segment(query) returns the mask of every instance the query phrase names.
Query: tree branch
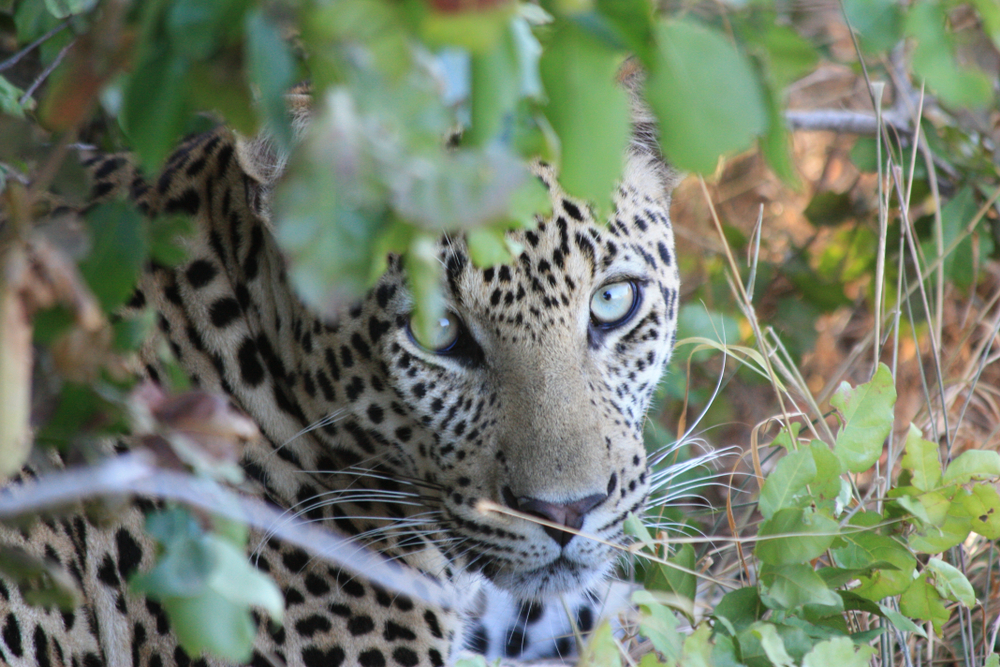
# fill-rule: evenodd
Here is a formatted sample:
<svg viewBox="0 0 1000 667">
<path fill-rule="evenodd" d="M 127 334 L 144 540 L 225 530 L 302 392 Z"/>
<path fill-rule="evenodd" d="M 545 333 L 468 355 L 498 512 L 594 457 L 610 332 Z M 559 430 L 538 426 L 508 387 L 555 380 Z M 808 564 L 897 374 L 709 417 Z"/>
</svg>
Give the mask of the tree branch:
<svg viewBox="0 0 1000 667">
<path fill-rule="evenodd" d="M 878 132 L 877 120 L 874 114 L 847 110 L 825 109 L 817 110 L 789 110 L 785 112 L 786 121 L 792 130 L 830 131 L 868 136 L 873 136 Z M 902 133 L 908 134 L 912 132 L 909 119 L 893 110 L 883 111 L 882 118 L 884 123 Z"/>
<path fill-rule="evenodd" d="M 259 500 L 232 492 L 211 481 L 188 474 L 157 468 L 150 453 L 135 452 L 109 459 L 101 464 L 45 474 L 33 482 L 9 486 L 0 492 L 0 522 L 25 514 L 57 509 L 94 497 L 130 494 L 178 502 L 213 514 L 244 523 L 322 559 L 332 561 L 355 575 L 401 593 L 444 608 L 455 607 L 453 595 L 433 579 L 409 567 L 390 560 L 359 543 L 338 534 L 327 525 L 320 528 L 302 522 Z"/>
</svg>

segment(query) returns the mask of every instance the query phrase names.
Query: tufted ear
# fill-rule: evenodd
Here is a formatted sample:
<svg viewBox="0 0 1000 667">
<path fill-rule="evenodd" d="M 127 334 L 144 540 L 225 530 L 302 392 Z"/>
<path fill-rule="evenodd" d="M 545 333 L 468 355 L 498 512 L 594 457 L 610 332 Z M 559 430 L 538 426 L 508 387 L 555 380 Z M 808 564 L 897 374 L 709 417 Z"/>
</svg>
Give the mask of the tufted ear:
<svg viewBox="0 0 1000 667">
<path fill-rule="evenodd" d="M 666 190 L 670 192 L 679 182 L 683 176 L 668 163 L 662 154 L 658 140 L 659 132 L 657 120 L 644 98 L 643 93 L 645 74 L 637 58 L 631 57 L 620 67 L 617 78 L 620 84 L 625 88 L 629 95 L 632 129 L 631 140 L 628 151 L 628 158 L 644 158 L 653 162 Z"/>
<path fill-rule="evenodd" d="M 239 164 L 245 173 L 266 189 L 270 189 L 286 170 L 289 153 L 279 147 L 272 134 L 267 128 L 263 128 L 255 137 L 237 136 L 236 156 Z M 291 89 L 286 97 L 293 132 L 296 139 L 300 139 L 312 117 L 312 99 L 311 88 L 308 83 L 298 85 Z"/>
</svg>

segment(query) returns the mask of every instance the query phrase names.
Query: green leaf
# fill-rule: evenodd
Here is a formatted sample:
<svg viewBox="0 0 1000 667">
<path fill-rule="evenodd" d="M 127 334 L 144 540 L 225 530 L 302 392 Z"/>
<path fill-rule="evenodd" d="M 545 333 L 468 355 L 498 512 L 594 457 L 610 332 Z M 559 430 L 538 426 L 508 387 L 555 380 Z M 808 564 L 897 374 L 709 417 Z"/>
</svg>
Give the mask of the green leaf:
<svg viewBox="0 0 1000 667">
<path fill-rule="evenodd" d="M 707 624 L 701 624 L 690 634 L 684 639 L 683 648 L 683 656 L 679 667 L 719 667 L 713 658 L 714 650 L 711 642 L 712 628 Z"/>
<path fill-rule="evenodd" d="M 604 622 L 593 632 L 580 657 L 578 665 L 582 667 L 621 667 L 621 653 L 617 644 L 614 639 L 613 631 L 609 622 Z"/>
<path fill-rule="evenodd" d="M 125 302 L 133 292 L 136 282 L 149 254 L 148 225 L 132 205 L 122 201 L 112 201 L 97 206 L 86 215 L 91 234 L 91 251 L 80 264 L 81 272 L 106 312 L 110 312 Z"/>
<path fill-rule="evenodd" d="M 259 92 L 263 114 L 268 128 L 281 145 L 288 146 L 293 138 L 285 101 L 286 90 L 294 83 L 295 64 L 287 44 L 280 34 L 278 26 L 267 17 L 263 10 L 257 9 L 247 15 L 245 24 L 247 72 L 249 81 Z"/>
<path fill-rule="evenodd" d="M 959 501 L 944 504 L 945 513 L 942 519 L 933 525 L 925 526 L 922 531 L 909 535 L 909 547 L 919 553 L 940 553 L 963 542 L 968 536 L 972 529 L 972 517 L 968 515 L 965 505 Z M 930 496 L 935 494 L 925 494 L 919 498 L 922 503 Z"/>
<path fill-rule="evenodd" d="M 618 56 L 605 44 L 571 24 L 564 24 L 554 35 L 541 59 L 540 70 L 549 102 L 544 113 L 561 141 L 560 183 L 572 195 L 595 203 L 601 211 L 609 210 L 614 185 L 620 177 L 622 161 L 630 133 L 628 103 L 625 92 L 614 82 Z"/>
<path fill-rule="evenodd" d="M 445 306 L 442 288 L 442 272 L 437 253 L 437 245 L 433 238 L 427 235 L 420 235 L 415 237 L 405 258 L 405 264 L 410 287 L 414 300 L 414 307 L 411 322 L 418 337 L 426 340 L 430 339 L 434 324 L 443 316 Z"/>
<path fill-rule="evenodd" d="M 897 0 L 843 0 L 843 8 L 850 26 L 857 35 L 862 49 L 869 53 L 878 53 L 888 51 L 900 41 L 902 30 L 902 10 Z"/>
<path fill-rule="evenodd" d="M 817 471 L 814 457 L 811 449 L 803 448 L 788 454 L 779 461 L 772 472 L 768 474 L 760 493 L 759 509 L 765 519 L 770 519 L 777 510 L 798 506 L 794 502 L 810 483 L 815 479 Z"/>
<path fill-rule="evenodd" d="M 949 619 L 950 614 L 940 595 L 932 584 L 928 581 L 930 573 L 925 571 L 901 594 L 899 603 L 901 613 L 911 618 L 932 622 L 936 634 L 941 635 L 944 623 Z"/>
<path fill-rule="evenodd" d="M 96 4 L 97 0 L 44 0 L 45 6 L 52 15 L 58 19 L 62 19 L 88 11 Z"/>
<path fill-rule="evenodd" d="M 969 608 L 976 606 L 976 599 L 974 591 L 970 583 L 966 577 L 960 570 L 940 559 L 931 557 L 928 561 L 925 569 L 933 574 L 933 584 L 940 595 L 944 598 L 959 602 Z"/>
<path fill-rule="evenodd" d="M 810 652 L 803 658 L 802 667 L 830 667 L 835 665 L 839 667 L 867 667 L 869 663 L 869 658 L 877 652 L 875 648 L 868 646 L 856 646 L 851 639 L 844 637 L 838 637 L 817 643 Z"/>
<path fill-rule="evenodd" d="M 504 119 L 512 114 L 520 98 L 517 55 L 511 31 L 509 29 L 490 50 L 472 54 L 470 66 L 471 82 L 471 98 L 470 102 L 471 120 L 469 128 L 462 140 L 470 145 L 483 145 L 494 139 L 501 130 Z"/>
<path fill-rule="evenodd" d="M 182 134 L 187 115 L 187 84 L 188 62 L 161 45 L 153 45 L 128 79 L 125 86 L 124 99 L 120 120 L 130 140 L 131 145 L 141 158 L 143 165 L 149 169 L 156 169 Z"/>
<path fill-rule="evenodd" d="M 967 484 L 973 481 L 982 481 L 1000 477 L 1000 453 L 995 451 L 970 449 L 962 453 L 949 464 L 942 480 L 945 485 L 960 484 Z"/>
<path fill-rule="evenodd" d="M 761 524 L 758 534 L 759 539 L 755 552 L 758 558 L 765 563 L 775 565 L 804 563 L 817 557 L 830 547 L 838 533 L 839 527 L 836 521 L 820 514 L 795 508 L 778 510 L 772 518 Z"/>
<path fill-rule="evenodd" d="M 826 582 L 808 564 L 791 564 L 779 566 L 766 566 L 762 568 L 760 578 L 763 585 L 762 601 L 771 609 L 788 610 L 808 604 L 834 608 L 830 613 L 842 610 L 843 606 L 841 598 L 827 586 Z"/>
<path fill-rule="evenodd" d="M 977 213 L 978 208 L 972 188 L 967 186 L 957 192 L 941 209 L 941 219 L 943 248 L 948 248 L 957 240 L 962 237 L 957 246 L 944 259 L 943 263 L 945 275 L 961 288 L 967 288 L 973 283 L 976 277 L 973 273 L 978 264 L 972 236 L 965 234 L 965 228 Z M 930 256 L 937 256 L 936 246 Z"/>
<path fill-rule="evenodd" d="M 972 487 L 968 496 L 957 495 L 954 502 L 961 503 L 963 511 L 971 518 L 971 530 L 990 540 L 1000 539 L 1000 494 L 994 486 L 982 484 Z"/>
<path fill-rule="evenodd" d="M 471 229 L 467 232 L 466 237 L 470 257 L 476 266 L 482 268 L 510 262 L 512 258 L 511 250 L 508 245 L 504 230 L 494 226 Z"/>
<path fill-rule="evenodd" d="M 25 92 L 11 83 L 4 77 L 0 75 L 0 112 L 19 118 L 24 118 L 24 109 L 20 103 L 20 99 Z"/>
<path fill-rule="evenodd" d="M 759 638 L 764 651 L 769 659 L 775 667 L 795 667 L 795 663 L 792 657 L 788 653 L 784 644 L 774 625 L 762 622 L 754 625 L 752 628 L 753 633 Z"/>
<path fill-rule="evenodd" d="M 806 217 L 813 225 L 822 226 L 837 226 L 842 224 L 848 219 L 854 217 L 854 207 L 850 193 L 841 193 L 826 191 L 817 194 L 811 199 L 809 204 L 803 212 Z"/>
<path fill-rule="evenodd" d="M 170 619 L 172 628 L 179 642 L 188 654 L 195 656 L 207 652 L 239 664 L 246 663 L 251 657 L 256 630 L 250 612 L 246 607 L 233 603 L 212 589 L 207 589 L 197 597 L 171 597 L 162 600 L 162 604 Z"/>
<path fill-rule="evenodd" d="M 911 423 L 904 447 L 905 453 L 901 462 L 902 467 L 912 472 L 912 485 L 922 491 L 930 491 L 938 487 L 941 481 L 941 466 L 937 445 L 922 438 L 920 430 Z"/>
<path fill-rule="evenodd" d="M 649 591 L 639 590 L 633 593 L 632 602 L 640 607 L 640 634 L 650 640 L 657 651 L 661 652 L 668 661 L 679 659 L 682 653 L 683 636 L 678 630 L 678 622 L 672 610 L 659 602 Z"/>
<path fill-rule="evenodd" d="M 959 107 L 980 107 L 986 105 L 992 97 L 992 83 L 988 76 L 980 70 L 960 66 L 957 61 L 952 36 L 945 30 L 949 22 L 944 3 L 927 1 L 913 4 L 908 11 L 905 24 L 905 32 L 916 41 L 912 54 L 912 65 L 916 74 L 925 78 L 928 84 L 946 104 Z"/>
<path fill-rule="evenodd" d="M 650 561 L 646 567 L 646 575 L 644 581 L 644 589 L 651 591 L 661 591 L 674 594 L 694 601 L 696 591 L 697 579 L 694 572 L 696 565 L 695 551 L 691 544 L 683 544 L 667 560 L 671 563 L 675 564 L 684 570 L 665 564 Z"/>
<path fill-rule="evenodd" d="M 725 36 L 691 20 L 661 22 L 656 31 L 658 51 L 651 66 L 647 84 L 646 97 L 660 121 L 662 149 L 678 168 L 705 174 L 713 172 L 720 154 L 746 149 L 754 138 L 768 128 L 767 108 L 755 75 L 745 56 L 737 51 Z"/>
<path fill-rule="evenodd" d="M 862 528 L 869 528 L 881 522 L 881 517 L 875 513 L 860 513 L 851 519 L 851 527 L 859 530 L 845 528 L 840 537 L 845 546 L 832 549 L 833 559 L 837 566 L 850 569 L 859 569 L 872 567 L 881 562 L 890 563 L 895 569 L 879 568 L 868 576 L 859 577 L 862 584 L 853 592 L 872 600 L 878 600 L 901 593 L 910 584 L 917 561 L 906 547 L 890 537 L 882 535 L 872 530 L 860 530 Z"/>
<path fill-rule="evenodd" d="M 908 618 L 894 609 L 888 606 L 879 604 L 879 608 L 882 613 L 898 630 L 915 634 L 925 639 L 928 637 L 923 629 Z"/>
<path fill-rule="evenodd" d="M 830 400 L 831 405 L 839 410 L 844 420 L 836 441 L 834 451 L 850 472 L 862 472 L 871 468 L 881 455 L 884 441 L 891 430 L 894 417 L 893 408 L 897 397 L 891 373 L 885 364 L 880 363 L 872 380 L 853 389 L 845 382 L 841 384 L 834 396 Z"/>
<path fill-rule="evenodd" d="M 750 586 L 735 590 L 726 594 L 716 606 L 712 613 L 714 617 L 727 619 L 736 632 L 741 632 L 763 617 L 768 610 L 761 601 L 757 587 Z"/>
</svg>

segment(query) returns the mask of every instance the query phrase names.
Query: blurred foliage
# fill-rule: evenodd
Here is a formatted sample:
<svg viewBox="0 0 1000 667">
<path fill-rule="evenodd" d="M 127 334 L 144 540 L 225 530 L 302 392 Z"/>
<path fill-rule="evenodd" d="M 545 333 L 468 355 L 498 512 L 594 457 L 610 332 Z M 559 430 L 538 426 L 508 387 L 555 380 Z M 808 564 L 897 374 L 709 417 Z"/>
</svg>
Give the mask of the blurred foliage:
<svg viewBox="0 0 1000 667">
<path fill-rule="evenodd" d="M 244 136 L 266 131 L 292 166 L 274 196 L 275 233 L 289 259 L 290 278 L 307 301 L 322 310 L 361 293 L 382 270 L 387 251 L 403 252 L 415 298 L 417 327 L 433 321 L 442 304 L 435 244 L 442 232 L 464 232 L 476 264 L 503 262 L 518 252 L 503 231 L 533 225 L 548 203 L 526 165 L 535 156 L 558 165 L 566 189 L 606 215 L 629 133 L 628 94 L 614 83 L 614 72 L 631 52 L 648 72 L 644 97 L 661 122 L 663 152 L 680 169 L 712 177 L 726 156 L 755 147 L 780 180 L 800 187 L 784 116 L 786 89 L 820 65 L 843 57 L 803 27 L 808 11 L 788 2 L 603 0 L 167 0 L 0 0 L 0 185 L 4 210 L 0 236 L 0 471 L 15 471 L 28 455 L 29 423 L 39 444 L 91 456 L 97 435 L 124 432 L 137 406 L 130 366 L 155 313 L 121 321 L 116 316 L 146 262 L 179 263 L 184 255 L 174 243 L 185 221 L 147 221 L 119 201 L 92 208 L 80 226 L 58 218 L 55 200 L 86 201 L 84 178 L 67 153 L 81 139 L 103 150 L 130 149 L 153 174 L 182 135 L 222 120 Z M 881 371 L 869 385 L 843 388 L 831 402 L 843 420 L 836 439 L 825 444 L 785 432 L 786 452 L 760 492 L 761 539 L 755 551 L 758 582 L 727 594 L 716 607 L 713 622 L 682 638 L 672 608 L 690 614 L 698 556 L 689 546 L 669 551 L 660 538 L 677 530 L 691 534 L 690 517 L 663 499 L 654 535 L 637 523 L 632 530 L 652 560 L 638 569 L 645 582 L 642 630 L 658 651 L 640 664 L 864 665 L 870 640 L 889 626 L 920 635 L 911 617 L 940 628 L 955 605 L 975 602 L 966 578 L 948 562 L 932 557 L 973 533 L 996 539 L 997 494 L 971 481 L 999 474 L 994 459 L 957 458 L 942 472 L 935 446 L 913 434 L 900 478 L 882 509 L 844 514 L 860 498 L 842 471 L 866 471 L 878 457 L 891 420 L 892 384 Z M 948 284 L 970 289 L 996 250 L 997 216 L 976 216 L 1000 180 L 996 143 L 989 124 L 997 106 L 997 66 L 1000 43 L 1000 10 L 994 0 L 844 0 L 843 8 L 871 78 L 911 77 L 914 88 L 927 84 L 921 132 L 937 162 L 912 164 L 913 132 L 897 131 L 857 142 L 850 155 L 861 173 L 899 166 L 920 251 L 919 263 L 889 251 L 885 278 L 891 294 L 902 270 L 909 285 L 939 262 Z M 792 243 L 781 259 L 763 257 L 741 276 L 760 312 L 769 313 L 795 362 L 813 347 L 816 316 L 873 298 L 879 239 L 875 206 L 853 191 L 812 193 L 805 218 L 830 234 L 825 243 Z M 246 538 L 230 525 L 201 525 L 181 509 L 150 516 L 148 529 L 161 545 L 162 560 L 133 583 L 164 602 L 187 648 L 241 660 L 248 650 L 248 605 L 261 604 L 277 617 L 281 608 L 268 584 L 240 558 Z M 725 306 L 730 288 L 722 261 L 704 261 L 706 279 L 680 311 L 680 338 L 697 339 L 676 355 L 692 372 L 670 376 L 658 395 L 702 410 L 713 400 L 719 347 L 746 344 L 753 334 L 742 312 Z M 697 466 L 666 475 L 692 448 L 669 446 L 676 436 L 660 416 L 647 431 L 650 451 L 664 453 L 655 471 L 675 487 L 653 498 L 678 498 L 710 473 Z M 312 82 L 314 123 L 296 143 L 284 93 L 303 79 Z M 0 562 L 51 593 L 54 574 L 5 552 Z M 594 665 L 614 662 L 612 633 L 601 631 L 585 656 Z M 723 220 L 723 232 L 736 254 L 752 250 L 760 239 Z M 881 626 L 863 632 L 845 622 L 845 612 L 870 614 Z M 725 421 L 728 401 L 721 394 L 710 407 L 708 423 Z M 904 232 L 899 206 L 886 219 L 890 240 Z M 185 382 L 166 348 L 160 352 L 177 389 Z M 767 374 L 744 366 L 740 378 L 764 385 Z M 911 326 L 925 326 L 923 306 L 915 303 Z M 920 98 L 903 88 L 893 94 L 916 106 Z M 931 196 L 941 193 L 940 217 Z"/>
</svg>

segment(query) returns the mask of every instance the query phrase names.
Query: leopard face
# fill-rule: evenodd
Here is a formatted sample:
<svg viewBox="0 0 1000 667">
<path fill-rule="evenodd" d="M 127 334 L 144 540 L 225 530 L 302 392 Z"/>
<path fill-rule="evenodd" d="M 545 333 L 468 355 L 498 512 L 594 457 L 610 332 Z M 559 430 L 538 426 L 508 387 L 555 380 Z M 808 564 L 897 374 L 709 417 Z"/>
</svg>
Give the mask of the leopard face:
<svg viewBox="0 0 1000 667">
<path fill-rule="evenodd" d="M 433 340 L 421 341 L 410 326 L 411 299 L 405 288 L 405 266 L 394 261 L 368 297 L 357 320 L 367 324 L 380 392 L 369 389 L 357 399 L 356 410 L 364 429 L 388 445 L 387 461 L 395 475 L 419 480 L 426 486 L 423 503 L 432 512 L 439 545 L 456 568 L 482 572 L 491 582 L 525 599 L 589 586 L 609 570 L 626 516 L 641 509 L 649 484 L 642 430 L 645 411 L 674 344 L 678 279 L 668 216 L 669 196 L 663 173 L 651 167 L 652 156 L 639 154 L 630 157 L 625 181 L 615 197 L 615 210 L 608 225 L 597 224 L 589 210 L 562 193 L 550 169 L 538 165 L 537 172 L 552 194 L 554 213 L 534 229 L 512 235 L 525 250 L 511 263 L 483 269 L 474 266 L 461 238 L 444 241 L 439 253 L 446 272 L 447 311 Z M 484 500 L 579 531 L 580 536 L 489 509 Z"/>
</svg>

